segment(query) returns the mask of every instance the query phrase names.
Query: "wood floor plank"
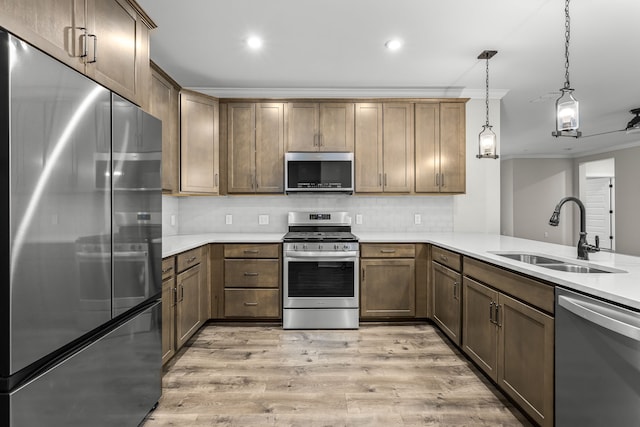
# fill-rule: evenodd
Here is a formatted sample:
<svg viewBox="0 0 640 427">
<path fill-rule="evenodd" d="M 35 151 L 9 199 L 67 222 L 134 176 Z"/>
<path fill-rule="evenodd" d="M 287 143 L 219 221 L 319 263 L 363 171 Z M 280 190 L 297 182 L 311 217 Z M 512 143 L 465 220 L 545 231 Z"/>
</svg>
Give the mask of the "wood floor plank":
<svg viewBox="0 0 640 427">
<path fill-rule="evenodd" d="M 359 330 L 307 331 L 284 330 L 278 326 L 208 325 L 201 329 L 168 365 L 163 380 L 163 394 L 156 410 L 148 415 L 142 427 L 191 426 L 302 426 L 306 427 L 323 426 L 531 426 L 527 419 L 504 398 L 484 376 L 453 347 L 446 343 L 438 330 L 427 324 L 412 325 L 362 325 Z"/>
</svg>

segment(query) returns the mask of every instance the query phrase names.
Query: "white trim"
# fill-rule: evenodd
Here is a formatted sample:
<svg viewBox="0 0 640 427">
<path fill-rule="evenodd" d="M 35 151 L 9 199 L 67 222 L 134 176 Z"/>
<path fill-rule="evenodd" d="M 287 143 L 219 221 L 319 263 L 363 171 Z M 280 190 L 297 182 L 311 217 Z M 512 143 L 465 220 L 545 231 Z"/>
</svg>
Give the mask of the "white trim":
<svg viewBox="0 0 640 427">
<path fill-rule="evenodd" d="M 461 98 L 484 99 L 486 91 L 478 89 L 468 89 L 456 86 L 457 87 L 414 87 L 382 88 L 249 88 L 209 87 L 187 87 L 185 88 L 211 96 L 222 98 Z M 491 90 L 488 96 L 492 99 L 500 99 L 505 96 L 508 90 Z"/>
</svg>

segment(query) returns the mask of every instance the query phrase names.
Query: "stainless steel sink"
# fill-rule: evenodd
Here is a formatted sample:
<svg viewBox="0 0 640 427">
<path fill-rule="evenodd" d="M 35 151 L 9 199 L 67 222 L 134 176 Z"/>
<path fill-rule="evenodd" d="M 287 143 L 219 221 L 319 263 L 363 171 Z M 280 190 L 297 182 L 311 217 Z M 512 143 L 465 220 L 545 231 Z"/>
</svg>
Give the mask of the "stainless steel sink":
<svg viewBox="0 0 640 427">
<path fill-rule="evenodd" d="M 518 261 L 536 265 L 545 264 L 555 264 L 563 261 L 551 258 L 539 255 L 526 253 L 496 253 L 498 255 Z"/>
<path fill-rule="evenodd" d="M 574 273 L 588 273 L 592 274 L 611 273 L 623 273 L 627 271 L 586 263 L 581 263 L 559 258 L 554 258 L 543 254 L 511 252 L 490 252 L 490 253 L 521 262 L 558 271 Z"/>
<path fill-rule="evenodd" d="M 612 273 L 612 271 L 603 270 L 598 268 L 587 266 L 572 264 L 548 264 L 542 266 L 554 270 L 575 273 Z"/>
</svg>

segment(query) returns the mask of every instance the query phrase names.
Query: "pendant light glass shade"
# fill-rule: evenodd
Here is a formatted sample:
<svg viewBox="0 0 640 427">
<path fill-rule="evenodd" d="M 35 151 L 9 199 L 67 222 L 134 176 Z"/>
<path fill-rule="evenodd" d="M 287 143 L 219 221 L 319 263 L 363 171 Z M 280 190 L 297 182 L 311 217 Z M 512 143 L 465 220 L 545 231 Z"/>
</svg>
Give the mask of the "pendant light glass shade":
<svg viewBox="0 0 640 427">
<path fill-rule="evenodd" d="M 492 125 L 483 125 L 483 129 L 479 135 L 479 153 L 476 158 L 491 158 L 495 159 L 499 157 L 496 154 L 496 149 L 497 139 L 496 135 L 492 130 Z"/>
<path fill-rule="evenodd" d="M 579 125 L 579 103 L 573 96 L 573 89 L 566 89 L 561 89 L 562 94 L 556 101 L 556 131 L 551 134 L 554 136 L 562 136 L 579 137 L 582 133 L 578 131 Z"/>
<path fill-rule="evenodd" d="M 481 127 L 483 128 L 479 135 L 479 152 L 476 158 L 487 158 L 496 159 L 499 157 L 496 153 L 497 147 L 497 135 L 492 131 L 492 127 L 489 123 L 489 60 L 498 52 L 494 50 L 484 50 L 478 57 L 478 59 L 486 59 L 486 84 L 485 88 L 486 123 Z"/>
</svg>

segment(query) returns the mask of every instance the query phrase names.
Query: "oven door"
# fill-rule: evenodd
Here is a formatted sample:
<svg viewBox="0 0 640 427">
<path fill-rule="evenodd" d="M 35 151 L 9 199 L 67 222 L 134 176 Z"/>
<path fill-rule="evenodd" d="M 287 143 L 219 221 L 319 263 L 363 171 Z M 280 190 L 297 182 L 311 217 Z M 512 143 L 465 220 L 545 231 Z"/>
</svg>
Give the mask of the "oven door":
<svg viewBox="0 0 640 427">
<path fill-rule="evenodd" d="M 357 253 L 332 253 L 286 253 L 283 259 L 283 288 L 284 293 L 283 302 L 283 308 L 359 308 L 358 280 L 359 264 Z"/>
</svg>

